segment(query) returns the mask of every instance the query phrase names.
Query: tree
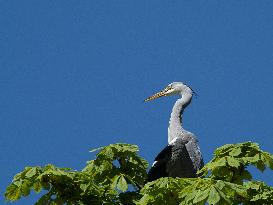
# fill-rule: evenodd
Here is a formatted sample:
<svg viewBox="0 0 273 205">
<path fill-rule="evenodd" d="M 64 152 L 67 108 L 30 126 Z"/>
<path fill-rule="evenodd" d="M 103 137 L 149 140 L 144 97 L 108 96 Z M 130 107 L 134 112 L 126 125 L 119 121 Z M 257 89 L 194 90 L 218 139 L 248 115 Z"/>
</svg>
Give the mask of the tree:
<svg viewBox="0 0 273 205">
<path fill-rule="evenodd" d="M 112 144 L 91 151 L 97 152 L 95 160 L 88 161 L 86 167 L 80 171 L 76 171 L 69 168 L 59 168 L 52 165 L 47 165 L 43 167 L 27 167 L 15 176 L 12 182 L 7 188 L 5 195 L 6 200 L 11 201 L 19 200 L 23 196 L 29 196 L 31 189 L 38 193 L 43 189 L 47 192 L 36 203 L 36 205 L 75 204 L 83 205 L 88 204 L 135 204 L 139 205 L 152 204 L 178 204 L 182 205 L 195 204 L 201 205 L 206 203 L 211 204 L 273 204 L 273 188 L 260 181 L 253 181 L 251 173 L 247 169 L 251 164 L 263 172 L 266 167 L 273 169 L 273 155 L 267 152 L 262 151 L 256 143 L 248 142 L 236 144 L 228 144 L 216 149 L 212 160 L 205 165 L 203 169 L 199 171 L 201 178 L 161 178 L 155 181 L 146 183 L 148 163 L 137 154 L 139 148 L 135 145 L 125 144 Z"/>
</svg>

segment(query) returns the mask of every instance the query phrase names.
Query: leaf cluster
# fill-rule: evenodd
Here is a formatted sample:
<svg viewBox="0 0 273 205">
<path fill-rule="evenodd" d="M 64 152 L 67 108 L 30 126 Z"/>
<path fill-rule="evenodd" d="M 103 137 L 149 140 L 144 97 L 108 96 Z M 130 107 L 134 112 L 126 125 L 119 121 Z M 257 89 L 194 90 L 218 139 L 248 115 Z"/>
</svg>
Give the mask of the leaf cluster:
<svg viewBox="0 0 273 205">
<path fill-rule="evenodd" d="M 7 188 L 5 198 L 9 201 L 14 201 L 19 199 L 23 196 L 29 196 L 31 189 L 38 193 L 42 190 L 46 192 L 36 203 L 36 205 L 59 204 L 77 204 L 81 205 L 90 204 L 94 205 L 103 204 L 110 204 L 129 205 L 133 204 L 142 205 L 150 204 L 161 205 L 167 204 L 174 205 L 181 204 L 179 205 L 228 204 L 243 204 L 247 205 L 258 204 L 273 204 L 273 188 L 262 182 L 252 180 L 252 174 L 246 169 L 251 165 L 263 172 L 266 167 L 273 170 L 273 155 L 267 152 L 262 151 L 256 143 L 248 142 L 236 144 L 228 144 L 216 149 L 212 160 L 203 167 L 199 172 L 199 178 L 174 178 L 166 177 L 147 183 L 147 173 L 148 163 L 138 155 L 138 147 L 135 145 L 116 143 L 90 151 L 97 152 L 95 159 L 88 161 L 86 166 L 81 171 L 77 171 L 65 168 L 59 168 L 52 165 L 47 165 L 44 167 L 27 167 L 20 173 L 15 176 L 12 182 Z"/>
<path fill-rule="evenodd" d="M 206 202 L 209 204 L 232 204 L 240 198 L 247 196 L 247 190 L 244 186 L 231 183 L 219 180 L 215 180 L 210 178 L 162 178 L 155 181 L 146 184 L 144 188 L 140 191 L 143 196 L 138 202 L 139 205 L 146 204 L 169 204 L 173 205 L 178 204 L 182 205 L 195 204 L 205 204 Z"/>
<path fill-rule="evenodd" d="M 264 171 L 266 167 L 273 169 L 273 155 L 267 152 L 262 151 L 256 143 L 249 142 L 225 145 L 215 150 L 213 159 L 202 168 L 199 172 L 200 178 L 193 178 L 189 179 L 183 178 L 162 178 L 146 184 L 139 194 L 143 195 L 137 204 L 178 204 L 182 205 L 193 204 L 201 205 L 206 204 L 273 204 L 273 188 L 262 182 L 252 181 L 252 175 L 247 169 L 248 165 L 253 165 L 261 171 Z"/>
<path fill-rule="evenodd" d="M 248 166 L 251 165 L 255 166 L 257 169 L 263 172 L 266 167 L 273 169 L 273 155 L 267 152 L 262 151 L 257 143 L 245 142 L 246 143 L 232 144 L 227 144 L 221 147 L 216 149 L 214 155 L 213 159 L 203 167 L 203 169 L 198 172 L 204 176 L 208 176 L 215 179 L 219 179 L 230 182 L 238 184 L 242 184 L 246 180 L 252 180 L 252 175 L 247 169 Z"/>
<path fill-rule="evenodd" d="M 86 167 L 80 171 L 76 171 L 68 169 L 58 168 L 52 165 L 48 165 L 44 167 L 27 167 L 15 176 L 12 182 L 7 188 L 5 195 L 5 198 L 10 201 L 14 201 L 19 199 L 23 196 L 29 196 L 31 189 L 38 193 L 42 190 L 46 190 L 46 194 L 41 197 L 36 203 L 36 205 L 53 204 L 120 204 L 126 201 L 130 204 L 135 199 L 138 197 L 137 193 L 144 184 L 147 177 L 146 171 L 148 164 L 145 160 L 137 155 L 138 149 L 137 145 L 121 144 L 119 143 L 100 148 L 94 151 L 99 151 L 95 160 L 88 161 Z"/>
</svg>

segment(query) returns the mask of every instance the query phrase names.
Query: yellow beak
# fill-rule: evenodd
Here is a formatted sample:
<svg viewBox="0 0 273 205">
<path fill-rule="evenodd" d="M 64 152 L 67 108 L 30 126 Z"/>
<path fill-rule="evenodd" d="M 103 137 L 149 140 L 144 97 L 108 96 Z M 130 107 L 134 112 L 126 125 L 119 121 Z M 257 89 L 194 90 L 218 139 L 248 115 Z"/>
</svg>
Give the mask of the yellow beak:
<svg viewBox="0 0 273 205">
<path fill-rule="evenodd" d="M 164 96 L 166 96 L 166 92 L 163 90 L 151 96 L 144 100 L 145 102 L 156 99 L 157 98 Z"/>
</svg>

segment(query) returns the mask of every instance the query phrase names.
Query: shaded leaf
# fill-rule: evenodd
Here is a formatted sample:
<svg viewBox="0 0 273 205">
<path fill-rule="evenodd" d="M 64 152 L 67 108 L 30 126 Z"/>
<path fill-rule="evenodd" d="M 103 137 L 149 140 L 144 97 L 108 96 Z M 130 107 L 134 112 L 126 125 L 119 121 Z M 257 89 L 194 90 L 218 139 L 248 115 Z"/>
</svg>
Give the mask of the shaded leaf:
<svg viewBox="0 0 273 205">
<path fill-rule="evenodd" d="M 36 182 L 32 185 L 32 186 L 34 190 L 36 193 L 40 192 L 42 188 L 42 184 L 38 181 Z"/>
<path fill-rule="evenodd" d="M 30 191 L 29 183 L 30 182 L 26 181 L 23 183 L 22 184 L 20 188 L 21 188 L 21 193 L 24 197 L 25 196 L 29 195 Z"/>
<path fill-rule="evenodd" d="M 268 167 L 273 170 L 273 155 L 272 155 L 269 153 L 264 153 L 263 155 L 265 159 L 265 162 Z"/>
<path fill-rule="evenodd" d="M 242 178 L 247 180 L 251 180 L 252 178 L 252 176 L 249 171 L 245 170 L 244 170 L 241 175 Z"/>
</svg>

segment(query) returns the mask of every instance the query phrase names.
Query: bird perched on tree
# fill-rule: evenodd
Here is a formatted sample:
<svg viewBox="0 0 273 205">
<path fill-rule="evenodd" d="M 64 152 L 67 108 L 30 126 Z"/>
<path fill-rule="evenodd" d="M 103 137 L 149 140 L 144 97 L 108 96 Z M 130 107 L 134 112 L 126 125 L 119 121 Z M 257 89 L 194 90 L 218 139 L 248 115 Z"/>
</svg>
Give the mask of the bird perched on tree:
<svg viewBox="0 0 273 205">
<path fill-rule="evenodd" d="M 182 125 L 182 115 L 185 108 L 190 104 L 192 97 L 195 92 L 188 86 L 181 82 L 173 82 L 161 91 L 145 99 L 145 102 L 164 96 L 179 95 L 182 97 L 177 100 L 173 107 L 169 123 L 168 132 L 168 144 L 157 156 L 151 168 L 148 173 L 148 180 L 151 181 L 155 180 L 161 177 L 182 177 L 184 178 L 197 177 L 197 171 L 202 168 L 204 164 L 198 141 L 193 133 L 185 130 Z"/>
</svg>

